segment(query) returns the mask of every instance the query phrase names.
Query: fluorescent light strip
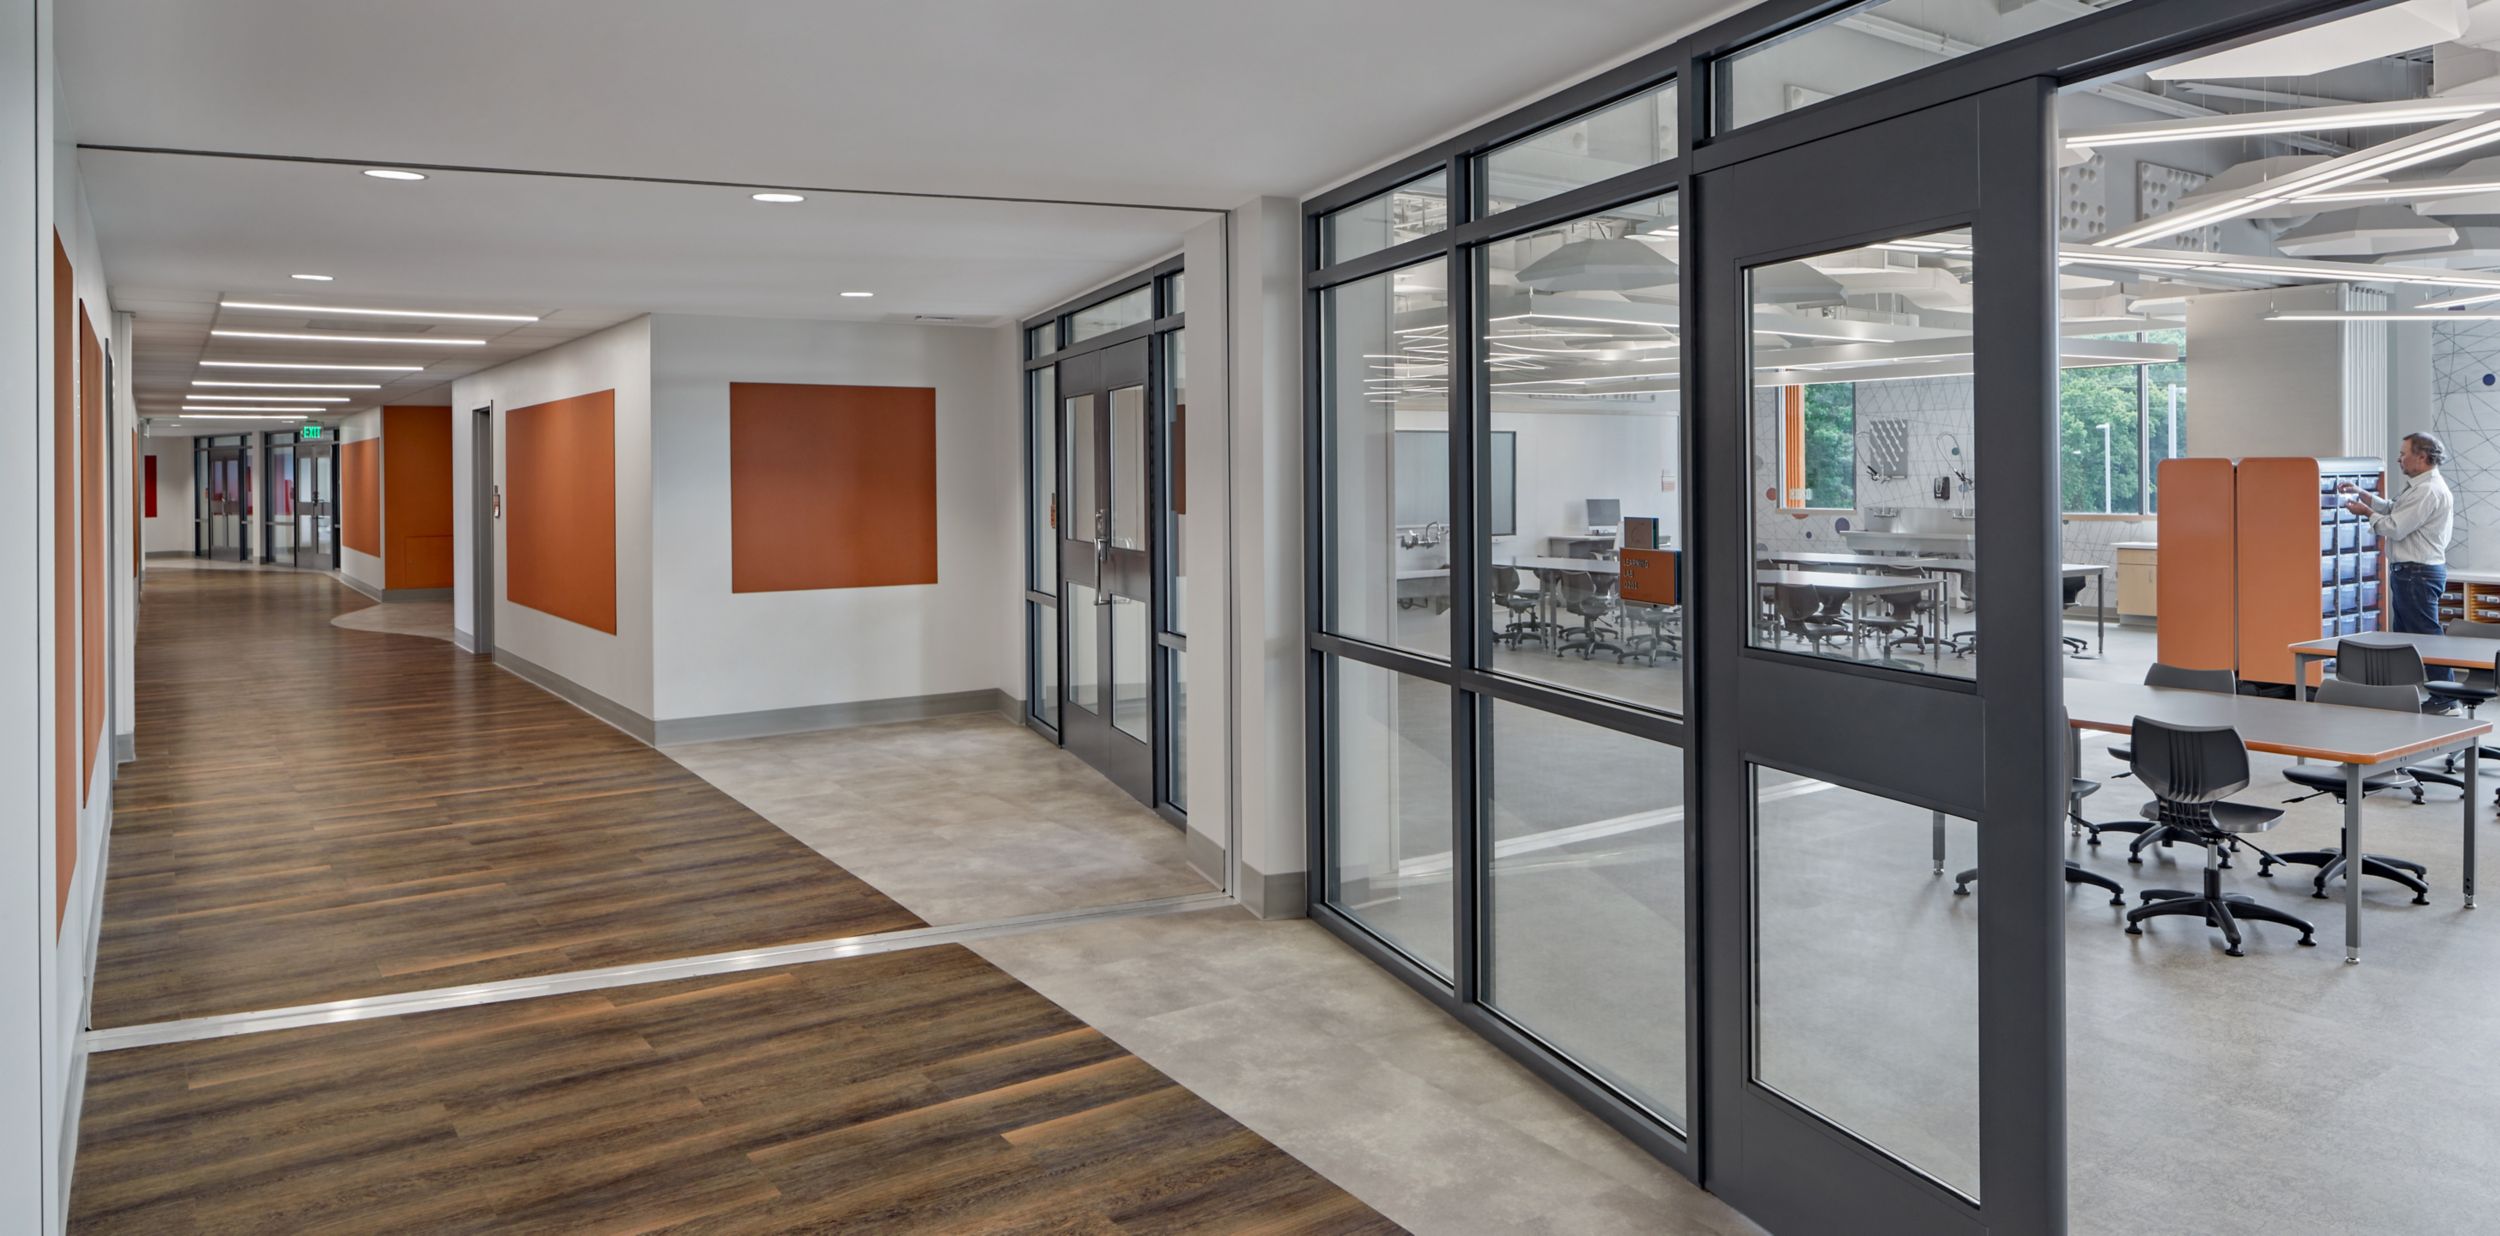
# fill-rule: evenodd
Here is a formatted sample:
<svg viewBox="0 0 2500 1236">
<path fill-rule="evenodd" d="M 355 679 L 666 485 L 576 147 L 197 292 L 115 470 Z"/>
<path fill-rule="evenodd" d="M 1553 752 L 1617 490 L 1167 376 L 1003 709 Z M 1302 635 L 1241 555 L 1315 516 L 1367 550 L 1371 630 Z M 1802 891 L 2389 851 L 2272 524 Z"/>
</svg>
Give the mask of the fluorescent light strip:
<svg viewBox="0 0 2500 1236">
<path fill-rule="evenodd" d="M 365 383 L 283 382 L 261 382 L 194 379 L 190 384 L 195 387 L 222 388 L 256 388 L 302 390 L 380 390 L 380 384 Z"/>
<path fill-rule="evenodd" d="M 220 308 L 348 316 L 532 323 L 540 320 L 539 315 L 521 315 L 442 311 L 425 311 L 355 307 L 303 305 L 248 301 L 220 301 Z"/>
<path fill-rule="evenodd" d="M 346 403 L 351 401 L 346 396 L 316 396 L 268 394 L 262 393 L 242 394 L 193 393 L 186 397 L 199 400 L 220 401 L 306 403 Z"/>
<path fill-rule="evenodd" d="M 1495 317 L 1492 321 L 1518 321 L 1531 319 L 1636 326 L 1663 331 L 1674 330 L 1674 324 L 1651 321 L 1567 314 L 1544 311 L 1531 311 L 1526 313 Z"/>
<path fill-rule="evenodd" d="M 220 329 L 213 329 L 209 334 L 219 337 L 339 343 L 403 345 L 482 346 L 488 341 L 482 339 L 442 337 L 357 336 L 326 334 L 272 332 Z"/>
<path fill-rule="evenodd" d="M 2442 298 L 2423 302 L 2421 308 L 2432 309 L 2455 308 L 2483 304 L 2500 299 L 2500 292 L 2478 292 L 2472 294 Z"/>
<path fill-rule="evenodd" d="M 2379 311 L 2357 310 L 2278 310 L 2268 314 L 2264 320 L 2297 322 L 2451 321 L 2500 321 L 2500 311 L 2473 313 L 2438 310 L 2383 310 Z M 2482 299 L 2500 298 L 2499 294 Z"/>
<path fill-rule="evenodd" d="M 2500 100 L 2424 100 L 2339 106 L 2287 109 L 2268 112 L 2137 123 L 2061 135 L 2068 147 L 2086 149 L 2283 133 L 2335 131 L 2470 119 L 2500 108 Z"/>
<path fill-rule="evenodd" d="M 217 408 L 185 406 L 179 419 L 241 419 L 302 420 L 308 415 L 302 412 L 289 412 L 285 409 L 272 407 Z"/>
<path fill-rule="evenodd" d="M 405 366 L 381 365 L 213 360 L 203 360 L 197 363 L 206 368 L 264 369 L 412 373 L 423 372 L 426 366 Z"/>
<path fill-rule="evenodd" d="M 2251 214 L 2268 206 L 2439 159 L 2500 139 L 2500 119 L 2478 115 L 2288 174 L 2261 185 L 2188 210 L 2175 211 L 2097 242 L 2101 248 L 2125 248 Z"/>
<path fill-rule="evenodd" d="M 2358 203 L 2402 201 L 2500 192 L 2500 180 L 2417 180 L 2305 194 L 2293 200 L 2304 203 Z"/>
</svg>

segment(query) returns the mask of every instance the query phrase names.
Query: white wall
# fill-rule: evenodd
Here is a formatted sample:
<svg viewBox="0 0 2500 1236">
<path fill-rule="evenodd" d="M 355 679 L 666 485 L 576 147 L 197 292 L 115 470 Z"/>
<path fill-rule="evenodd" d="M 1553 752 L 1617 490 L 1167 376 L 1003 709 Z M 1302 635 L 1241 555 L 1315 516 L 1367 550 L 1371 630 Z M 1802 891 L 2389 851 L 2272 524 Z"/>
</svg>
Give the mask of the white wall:
<svg viewBox="0 0 2500 1236">
<path fill-rule="evenodd" d="M 1227 403 L 1231 454 L 1230 555 L 1233 561 L 1231 700 L 1235 721 L 1235 866 L 1269 878 L 1307 871 L 1304 788 L 1304 638 L 1301 338 L 1301 211 L 1295 200 L 1271 197 L 1254 200 L 1233 211 L 1228 288 L 1233 358 Z M 1237 880 L 1237 894 L 1258 911 L 1273 912 L 1255 881 Z"/>
<path fill-rule="evenodd" d="M 336 532 L 341 540 L 339 555 L 340 573 L 375 590 L 386 588 L 385 564 L 382 557 L 348 548 L 345 544 L 344 514 L 348 504 L 345 492 L 350 483 L 343 456 L 339 464 L 340 487 L 342 491 Z M 343 416 L 339 422 L 338 442 L 342 448 L 345 443 L 377 439 L 381 436 L 381 422 L 379 409 L 367 409 Z M 259 524 L 255 519 L 252 536 L 260 536 Z M 374 501 L 379 510 L 379 495 Z"/>
<path fill-rule="evenodd" d="M 989 690 L 1006 678 L 1017 648 L 1011 598 L 1021 594 L 1018 540 L 999 534 L 1013 524 L 1021 489 L 999 479 L 1013 476 L 1021 453 L 1021 413 L 1014 366 L 1000 351 L 1000 332 L 959 328 L 665 315 L 651 320 L 653 457 L 652 500 L 656 719 L 665 720 Z M 729 474 L 729 384 L 736 381 L 935 387 L 938 437 L 938 581 L 935 585 L 732 594 Z"/>
<path fill-rule="evenodd" d="M 188 437 L 150 437 L 144 440 L 146 454 L 157 461 L 157 515 L 143 520 L 144 549 L 149 553 L 194 553 L 196 542 L 196 494 L 194 488 L 192 439 Z"/>
<path fill-rule="evenodd" d="M 507 601 L 497 572 L 493 635 L 498 651 L 510 653 L 643 716 L 654 716 L 652 568 L 652 319 L 645 317 L 453 382 L 453 479 L 455 523 L 455 626 L 463 632 L 473 631 L 473 529 L 471 459 L 472 409 L 491 404 L 495 410 L 497 479 L 502 484 L 504 417 L 511 409 L 614 389 L 618 632 L 613 636 Z M 500 525 L 491 530 L 496 563 L 507 562 Z"/>
</svg>

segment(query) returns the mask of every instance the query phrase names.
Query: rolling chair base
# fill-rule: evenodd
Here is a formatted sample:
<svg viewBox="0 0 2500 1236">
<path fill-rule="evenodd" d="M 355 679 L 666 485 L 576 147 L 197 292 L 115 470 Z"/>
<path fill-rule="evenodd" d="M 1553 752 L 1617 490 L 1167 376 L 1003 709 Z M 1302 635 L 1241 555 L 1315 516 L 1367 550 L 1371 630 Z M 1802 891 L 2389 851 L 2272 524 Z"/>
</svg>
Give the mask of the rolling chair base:
<svg viewBox="0 0 2500 1236">
<path fill-rule="evenodd" d="M 2270 878 L 2270 867 L 2278 863 L 2316 866 L 2321 869 L 2313 882 L 2313 898 L 2328 899 L 2327 885 L 2338 876 L 2349 876 L 2349 866 L 2341 849 L 2283 853 L 2261 861 L 2260 876 Z M 2404 886 L 2414 893 L 2413 904 L 2428 905 L 2427 885 L 2423 878 L 2427 870 L 2422 864 L 2381 855 L 2364 854 L 2362 874 L 2386 879 Z"/>
<path fill-rule="evenodd" d="M 2110 906 L 2125 905 L 2123 887 L 2114 880 L 2090 871 L 2073 862 L 2064 864 L 2064 881 L 2070 885 L 2088 885 L 2102 888 L 2111 893 Z M 1953 891 L 1956 896 L 1967 896 L 1970 884 L 1979 878 L 1979 868 L 1963 870 L 1955 876 L 1956 885 Z"/>
<path fill-rule="evenodd" d="M 2126 914 L 2126 934 L 2142 936 L 2141 923 L 2154 917 L 2195 915 L 2222 931 L 2227 943 L 2226 956 L 2244 956 L 2239 922 L 2270 922 L 2295 928 L 2302 933 L 2298 945 L 2314 948 L 2314 925 L 2290 913 L 2239 895 L 2227 895 L 2221 892 L 2218 867 L 2210 865 L 2205 868 L 2202 892 L 2148 888 L 2139 894 L 2144 903 Z"/>
</svg>

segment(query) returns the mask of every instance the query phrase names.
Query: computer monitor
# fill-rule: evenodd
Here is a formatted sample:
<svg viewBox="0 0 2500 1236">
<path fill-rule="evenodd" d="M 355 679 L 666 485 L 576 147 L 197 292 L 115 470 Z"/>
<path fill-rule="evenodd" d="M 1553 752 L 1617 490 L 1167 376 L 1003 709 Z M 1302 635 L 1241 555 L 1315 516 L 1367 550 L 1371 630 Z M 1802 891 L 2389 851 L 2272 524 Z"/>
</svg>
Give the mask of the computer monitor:
<svg viewBox="0 0 2500 1236">
<path fill-rule="evenodd" d="M 1621 523 L 1620 499 L 1591 499 L 1585 501 L 1587 523 L 1592 530 L 1616 528 Z"/>
</svg>

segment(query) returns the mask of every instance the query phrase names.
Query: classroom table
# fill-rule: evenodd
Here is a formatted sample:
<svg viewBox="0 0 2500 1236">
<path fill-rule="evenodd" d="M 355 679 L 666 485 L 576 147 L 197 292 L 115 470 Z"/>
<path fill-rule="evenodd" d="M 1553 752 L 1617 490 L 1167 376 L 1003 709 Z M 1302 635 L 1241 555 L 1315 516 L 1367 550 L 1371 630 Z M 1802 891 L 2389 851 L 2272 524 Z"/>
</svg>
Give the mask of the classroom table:
<svg viewBox="0 0 2500 1236">
<path fill-rule="evenodd" d="M 2410 644 L 2418 649 L 2426 666 L 2491 670 L 2500 654 L 2500 640 L 2382 631 L 2290 644 L 2295 666 L 2295 680 L 2307 695 L 2315 695 L 2307 681 L 2309 665 L 2334 658 L 2339 644 L 2345 640 L 2382 646 Z"/>
<path fill-rule="evenodd" d="M 1919 557 L 1857 553 L 1769 551 L 1757 554 L 1758 562 L 1791 564 L 1808 568 L 1850 567 L 1880 569 L 1905 567 L 1974 575 L 1977 561 L 1966 557 Z M 2095 579 L 2096 620 L 2095 655 L 2105 655 L 2108 578 L 2110 567 L 2090 564 L 2063 563 L 2060 577 L 2090 576 Z"/>
<path fill-rule="evenodd" d="M 2493 726 L 2478 720 L 2072 678 L 2063 683 L 2071 728 L 2068 737 L 2070 766 L 2079 766 L 2081 729 L 2128 733 L 2138 715 L 2182 726 L 2230 725 L 2250 750 L 2343 764 L 2346 772 L 2343 849 L 2351 858 L 2345 879 L 2346 962 L 2360 961 L 2362 884 L 2359 856 L 2366 854 L 2362 782 L 2368 771 L 2454 751 L 2463 752 L 2463 822 L 2462 885 L 2465 907 L 2473 908 L 2476 867 L 2476 785 L 2480 740 Z"/>
<path fill-rule="evenodd" d="M 1848 594 L 1852 613 L 1853 656 L 1864 660 L 1863 604 L 1868 596 L 1907 591 L 1934 589 L 1938 599 L 1930 610 L 1937 642 L 1942 642 L 1944 620 L 1942 599 L 1943 579 L 1931 576 L 1871 575 L 1807 570 L 1758 570 L 1753 578 L 1757 587 L 1797 586 L 1840 591 Z"/>
</svg>

